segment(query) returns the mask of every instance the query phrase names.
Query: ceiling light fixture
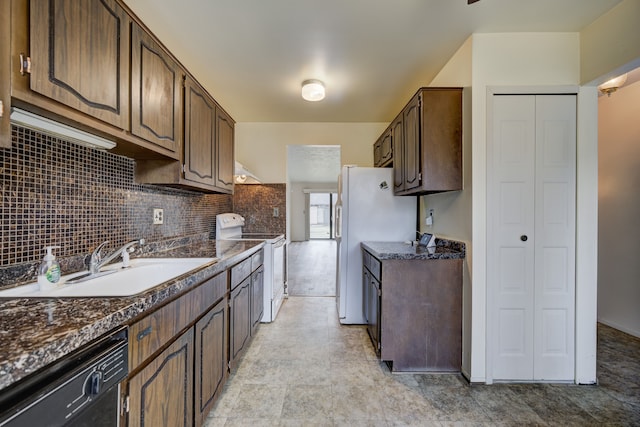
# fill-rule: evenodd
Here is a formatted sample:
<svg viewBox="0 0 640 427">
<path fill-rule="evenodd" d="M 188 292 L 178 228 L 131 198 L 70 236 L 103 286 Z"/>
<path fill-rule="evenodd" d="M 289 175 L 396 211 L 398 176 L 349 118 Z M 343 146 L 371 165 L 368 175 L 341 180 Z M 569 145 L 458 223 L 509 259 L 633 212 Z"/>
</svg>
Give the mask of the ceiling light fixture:
<svg viewBox="0 0 640 427">
<path fill-rule="evenodd" d="M 601 93 L 606 94 L 609 96 L 614 92 L 624 85 L 627 79 L 627 73 L 617 77 L 609 80 L 598 87 L 598 89 Z"/>
<path fill-rule="evenodd" d="M 308 101 L 320 101 L 325 98 L 325 87 L 323 82 L 319 80 L 311 79 L 302 82 L 302 98 Z"/>
</svg>

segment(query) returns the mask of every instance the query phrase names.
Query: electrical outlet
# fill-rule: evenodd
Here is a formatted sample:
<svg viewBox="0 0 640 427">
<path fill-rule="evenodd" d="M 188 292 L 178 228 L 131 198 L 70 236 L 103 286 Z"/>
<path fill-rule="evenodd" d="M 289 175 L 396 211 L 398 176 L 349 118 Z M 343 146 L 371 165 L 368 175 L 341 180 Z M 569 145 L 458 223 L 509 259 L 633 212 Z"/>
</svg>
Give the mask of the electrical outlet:
<svg viewBox="0 0 640 427">
<path fill-rule="evenodd" d="M 154 208 L 153 211 L 153 224 L 155 225 L 159 224 L 163 224 L 164 218 L 163 209 L 158 208 Z"/>
<path fill-rule="evenodd" d="M 279 217 L 279 209 L 278 207 L 274 207 L 273 210 L 273 217 Z"/>
<path fill-rule="evenodd" d="M 429 209 L 428 215 L 427 216 L 425 220 L 425 222 L 427 226 L 431 226 L 433 225 L 434 217 L 434 209 Z"/>
</svg>

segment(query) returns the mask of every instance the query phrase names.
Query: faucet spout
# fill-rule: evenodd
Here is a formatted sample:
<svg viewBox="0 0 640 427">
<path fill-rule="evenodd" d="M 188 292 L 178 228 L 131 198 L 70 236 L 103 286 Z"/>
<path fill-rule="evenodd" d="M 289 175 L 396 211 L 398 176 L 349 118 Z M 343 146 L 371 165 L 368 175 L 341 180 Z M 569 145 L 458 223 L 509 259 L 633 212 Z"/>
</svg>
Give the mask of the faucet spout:
<svg viewBox="0 0 640 427">
<path fill-rule="evenodd" d="M 106 241 L 99 245 L 93 252 L 90 259 L 89 264 L 89 273 L 92 275 L 98 273 L 102 267 L 110 262 L 114 259 L 130 249 L 132 247 L 137 244 L 142 246 L 145 242 L 145 239 L 139 239 L 128 242 L 124 245 L 118 249 L 114 251 L 108 255 L 103 259 L 101 255 L 101 249 L 109 242 Z"/>
</svg>

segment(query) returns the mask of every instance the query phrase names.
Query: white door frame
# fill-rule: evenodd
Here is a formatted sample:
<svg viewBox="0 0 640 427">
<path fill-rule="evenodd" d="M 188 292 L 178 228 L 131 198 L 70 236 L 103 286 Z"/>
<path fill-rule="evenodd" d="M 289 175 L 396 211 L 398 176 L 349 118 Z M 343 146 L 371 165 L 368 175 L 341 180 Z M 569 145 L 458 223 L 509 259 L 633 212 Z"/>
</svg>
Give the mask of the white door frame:
<svg viewBox="0 0 640 427">
<path fill-rule="evenodd" d="M 575 324 L 575 382 L 579 384 L 592 384 L 596 382 L 597 313 L 596 309 L 597 291 L 597 89 L 593 87 L 567 86 L 487 86 L 486 111 L 487 144 L 493 133 L 493 94 L 576 94 L 578 102 L 577 110 L 578 124 L 577 134 L 576 207 L 576 285 Z M 487 285 L 484 304 L 487 311 L 485 318 L 485 343 L 492 342 L 489 311 L 492 290 Z M 493 374 L 491 366 L 491 347 L 485 344 L 485 382 L 489 384 L 493 383 Z M 489 205 L 485 214 L 485 230 L 489 230 Z M 486 268 L 484 282 L 487 283 Z"/>
</svg>

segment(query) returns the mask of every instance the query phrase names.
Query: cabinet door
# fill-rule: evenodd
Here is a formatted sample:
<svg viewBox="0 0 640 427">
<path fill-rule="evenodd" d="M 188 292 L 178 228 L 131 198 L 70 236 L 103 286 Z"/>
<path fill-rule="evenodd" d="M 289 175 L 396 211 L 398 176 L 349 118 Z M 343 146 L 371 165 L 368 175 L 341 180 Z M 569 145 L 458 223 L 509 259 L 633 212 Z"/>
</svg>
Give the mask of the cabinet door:
<svg viewBox="0 0 640 427">
<path fill-rule="evenodd" d="M 233 188 L 234 160 L 234 121 L 221 108 L 217 107 L 216 110 L 216 175 L 216 187 L 227 192 L 232 192 Z"/>
<path fill-rule="evenodd" d="M 239 357 L 248 344 L 250 336 L 251 322 L 251 277 L 248 277 L 243 281 L 231 292 L 230 301 L 230 359 L 230 369 L 234 370 Z"/>
<path fill-rule="evenodd" d="M 11 94 L 10 75 L 11 60 L 10 55 L 11 23 L 10 24 L 11 10 L 11 2 L 7 1 L 0 1 L 0 39 L 4 41 L 0 45 L 0 81 L 4 82 L 0 86 L 0 148 L 11 148 L 11 133 L 10 116 Z"/>
<path fill-rule="evenodd" d="M 129 129 L 129 18 L 124 10 L 113 0 L 92 1 L 88 0 L 61 0 L 35 1 L 30 2 L 30 27 L 32 68 L 30 84 L 32 90 L 75 109 L 123 129 Z"/>
<path fill-rule="evenodd" d="M 374 167 L 381 167 L 382 163 L 382 151 L 381 153 L 382 140 L 383 136 L 374 143 L 373 148 Z"/>
<path fill-rule="evenodd" d="M 381 143 L 381 149 L 380 147 L 381 155 L 381 164 L 386 165 L 393 159 L 392 136 L 392 130 L 390 127 L 384 134 Z"/>
<path fill-rule="evenodd" d="M 181 426 L 193 426 L 193 329 L 189 329 L 137 374 L 129 380 L 129 427 L 150 426 L 176 427 Z"/>
<path fill-rule="evenodd" d="M 369 323 L 369 293 L 370 289 L 369 284 L 371 280 L 371 275 L 367 269 L 363 268 L 362 284 L 363 298 L 362 300 L 363 304 L 363 313 L 367 326 Z M 367 264 L 365 259 L 364 265 Z"/>
<path fill-rule="evenodd" d="M 172 152 L 176 152 L 181 148 L 182 136 L 182 95 L 183 73 L 179 66 L 148 33 L 135 24 L 132 26 L 131 43 L 131 133 Z"/>
<path fill-rule="evenodd" d="M 394 176 L 394 192 L 396 192 L 404 190 L 404 178 L 405 174 L 404 167 L 405 162 L 404 159 L 405 148 L 404 141 L 404 117 L 402 111 L 394 120 L 391 125 L 392 137 L 393 162 Z"/>
<path fill-rule="evenodd" d="M 251 279 L 252 283 L 251 298 L 251 336 L 255 335 L 256 329 L 260 323 L 264 312 L 264 267 L 262 266 L 252 274 Z"/>
<path fill-rule="evenodd" d="M 404 190 L 410 190 L 420 185 L 420 175 L 421 155 L 420 148 L 420 130 L 421 126 L 420 119 L 420 95 L 416 95 L 405 108 L 403 115 L 404 125 L 404 130 L 403 134 L 404 142 L 403 146 L 404 150 L 403 156 L 404 162 L 403 173 L 404 171 Z"/>
<path fill-rule="evenodd" d="M 204 425 L 207 416 L 221 392 L 228 375 L 228 342 L 227 338 L 228 318 L 228 301 L 225 297 L 205 315 L 195 326 L 195 393 L 194 397 L 195 407 L 195 425 L 199 427 Z"/>
<path fill-rule="evenodd" d="M 367 296 L 368 300 L 367 305 L 367 328 L 375 350 L 379 356 L 380 351 L 380 316 L 380 286 L 377 281 L 373 276 L 369 276 Z"/>
<path fill-rule="evenodd" d="M 184 179 L 210 185 L 215 186 L 215 139 L 216 107 L 214 102 L 204 90 L 189 77 L 185 82 L 185 109 L 184 168 Z"/>
</svg>

